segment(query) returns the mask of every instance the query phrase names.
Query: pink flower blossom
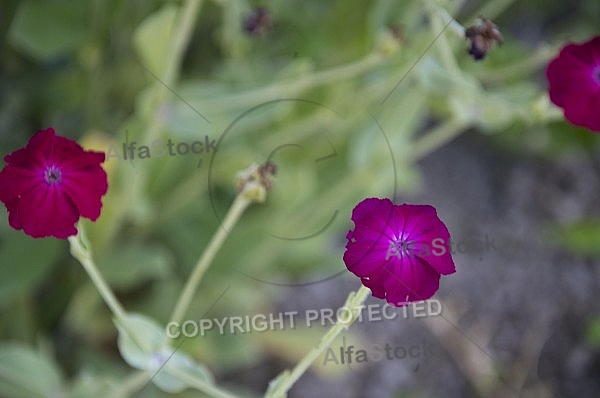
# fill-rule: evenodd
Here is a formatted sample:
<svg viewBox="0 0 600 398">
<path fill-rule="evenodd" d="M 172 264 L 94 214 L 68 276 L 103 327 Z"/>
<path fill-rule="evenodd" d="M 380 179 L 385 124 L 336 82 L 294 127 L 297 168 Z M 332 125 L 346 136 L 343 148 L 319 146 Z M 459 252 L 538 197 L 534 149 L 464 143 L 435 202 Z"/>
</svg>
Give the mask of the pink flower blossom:
<svg viewBox="0 0 600 398">
<path fill-rule="evenodd" d="M 101 198 L 108 190 L 107 174 L 100 165 L 105 159 L 105 153 L 86 151 L 74 141 L 57 135 L 52 127 L 35 134 L 24 148 L 19 149 L 4 157 L 7 164 L 0 173 L 0 198 L 9 212 L 9 225 L 18 230 L 23 229 L 26 234 L 36 238 L 51 236 L 64 239 L 77 233 L 75 225 L 81 216 L 95 221 L 100 215 L 102 205 Z"/>
<path fill-rule="evenodd" d="M 600 133 L 600 35 L 584 43 L 578 44 L 569 44 L 563 47 L 558 56 L 549 63 L 546 72 L 549 83 L 549 95 L 552 102 L 563 109 L 565 118 L 574 125 L 584 127 Z"/>
<path fill-rule="evenodd" d="M 424 300 L 432 297 L 439 287 L 440 275 L 454 274 L 455 268 L 449 245 L 450 235 L 444 223 L 438 218 L 435 208 L 428 205 L 394 205 L 389 199 L 367 198 L 358 204 L 353 210 L 352 219 L 355 225 L 354 230 L 350 230 L 347 235 L 348 240 L 343 258 L 348 270 L 357 275 L 365 286 L 369 288 L 374 296 L 381 299 L 385 298 L 390 305 L 403 306 L 411 302 Z"/>
</svg>

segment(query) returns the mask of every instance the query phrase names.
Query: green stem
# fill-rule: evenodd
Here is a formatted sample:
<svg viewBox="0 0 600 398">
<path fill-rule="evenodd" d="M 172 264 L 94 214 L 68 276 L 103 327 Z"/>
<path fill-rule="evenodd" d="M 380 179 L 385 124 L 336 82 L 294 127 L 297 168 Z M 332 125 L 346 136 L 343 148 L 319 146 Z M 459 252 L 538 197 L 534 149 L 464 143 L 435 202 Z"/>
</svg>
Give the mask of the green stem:
<svg viewBox="0 0 600 398">
<path fill-rule="evenodd" d="M 481 16 L 485 17 L 489 19 L 493 19 L 499 15 L 507 8 L 515 2 L 515 0 L 490 0 L 474 13 L 472 15 L 468 20 L 473 21 Z"/>
<path fill-rule="evenodd" d="M 144 387 L 152 376 L 152 374 L 150 374 L 146 371 L 136 371 L 125 378 L 122 383 L 118 386 L 116 390 L 116 394 L 113 398 L 129 398 L 134 395 L 135 392 Z"/>
<path fill-rule="evenodd" d="M 161 77 L 161 82 L 156 82 L 157 89 L 153 103 L 155 106 L 153 119 L 149 124 L 148 129 L 144 138 L 144 142 L 152 142 L 159 136 L 163 125 L 162 117 L 160 117 L 160 107 L 167 99 L 171 92 L 168 88 L 173 89 L 178 79 L 182 61 L 187 46 L 193 32 L 198 11 L 202 3 L 202 0 L 186 0 L 181 8 L 179 15 L 178 24 L 171 45 L 171 50 L 167 57 L 168 62 L 164 73 Z"/>
<path fill-rule="evenodd" d="M 366 72 L 386 58 L 378 52 L 374 52 L 355 62 L 304 76 L 287 81 L 274 83 L 269 86 L 240 93 L 230 95 L 219 98 L 211 98 L 210 102 L 202 103 L 213 109 L 213 108 L 222 112 L 225 109 L 230 109 L 258 104 L 265 101 L 278 98 L 294 96 L 304 91 L 323 84 L 331 84 L 357 75 Z"/>
<path fill-rule="evenodd" d="M 448 25 L 446 30 L 451 32 L 459 38 L 464 40 L 465 36 L 465 27 L 458 22 L 449 12 L 447 9 L 432 1 L 428 0 L 425 4 L 434 9 L 439 18 L 442 22 L 442 28 L 447 25 Z M 438 33 L 442 30 L 440 29 L 439 28 Z"/>
<path fill-rule="evenodd" d="M 194 29 L 196 19 L 200 8 L 202 4 L 202 0 L 186 0 L 183 5 L 180 12 L 180 17 L 170 54 L 169 55 L 172 59 L 167 66 L 164 83 L 167 84 L 174 84 L 178 77 L 182 59 Z"/>
<path fill-rule="evenodd" d="M 473 73 L 476 78 L 487 84 L 498 84 L 510 79 L 517 78 L 534 71 L 545 65 L 556 53 L 557 49 L 551 46 L 543 45 L 532 55 L 520 61 L 516 62 L 504 67 L 493 70 L 488 70 L 480 72 L 474 71 Z"/>
<path fill-rule="evenodd" d="M 165 70 L 159 77 L 160 81 L 154 83 L 155 88 L 153 98 L 149 101 L 152 105 L 151 116 L 146 122 L 146 130 L 141 140 L 145 142 L 153 142 L 161 134 L 165 120 L 161 115 L 161 107 L 167 100 L 171 92 L 168 88 L 173 88 L 178 79 L 185 50 L 191 37 L 199 10 L 202 4 L 202 0 L 186 0 L 180 9 L 177 25 L 170 44 L 170 52 L 166 55 L 167 63 Z M 140 208 L 139 204 L 145 201 L 143 193 L 148 179 L 148 167 L 136 168 L 126 167 L 126 180 L 131 181 L 126 187 L 124 197 L 128 200 L 126 205 L 120 206 L 117 211 L 121 212 L 115 218 L 122 221 L 114 227 L 116 231 L 128 215 L 136 215 L 136 209 Z"/>
<path fill-rule="evenodd" d="M 137 335 L 129 324 L 125 311 L 104 279 L 98 269 L 93 259 L 85 234 L 83 225 L 79 223 L 78 227 L 79 231 L 77 235 L 68 238 L 70 244 L 72 256 L 78 260 L 81 264 L 104 301 L 115 317 L 117 322 L 121 325 L 133 340 L 142 348 L 148 348 L 142 339 L 137 338 Z"/>
<path fill-rule="evenodd" d="M 183 381 L 187 383 L 192 387 L 196 389 L 213 398 L 238 398 L 237 396 L 230 393 L 224 390 L 219 388 L 210 382 L 206 382 L 178 369 L 171 368 L 170 370 L 176 375 L 178 379 Z"/>
<path fill-rule="evenodd" d="M 447 14 L 445 10 L 434 3 L 430 2 L 429 3 L 432 33 L 437 38 L 436 45 L 441 58 L 441 60 L 446 70 L 453 75 L 460 75 L 461 72 L 455 57 L 451 46 L 447 38 L 446 33 L 451 24 L 456 22 L 449 14 L 447 20 L 441 13 L 443 12 Z M 464 40 L 464 32 L 462 37 Z"/>
<path fill-rule="evenodd" d="M 337 323 L 329 329 L 317 346 L 310 351 L 294 368 L 290 373 L 285 372 L 276 380 L 272 390 L 271 389 L 266 393 L 265 398 L 279 398 L 286 397 L 288 391 L 293 385 L 306 371 L 311 365 L 331 344 L 342 332 L 347 330 L 356 320 L 360 312 L 360 307 L 357 311 L 356 308 L 362 305 L 371 292 L 369 289 L 362 285 L 356 292 L 351 292 L 346 301 L 344 307 L 352 311 L 352 317 L 348 323 Z"/>
<path fill-rule="evenodd" d="M 175 322 L 180 323 L 189 307 L 194 295 L 203 276 L 212 261 L 240 217 L 251 202 L 242 192 L 235 199 L 224 220 L 221 226 L 211 240 L 208 246 L 201 256 L 187 282 L 185 287 L 180 296 L 174 309 L 170 322 Z"/>
<path fill-rule="evenodd" d="M 423 136 L 423 137 L 416 141 L 409 155 L 409 161 L 414 162 L 423 158 L 455 138 L 462 133 L 467 126 L 466 122 L 454 119 L 437 126 Z"/>
<path fill-rule="evenodd" d="M 83 232 L 81 225 L 79 227 L 79 233 L 77 236 L 68 238 L 71 248 L 71 254 L 80 262 L 103 299 L 118 321 L 122 321 L 126 319 L 125 311 L 100 273 L 93 259 L 90 251 L 82 241 L 83 237 L 81 235 Z"/>
</svg>

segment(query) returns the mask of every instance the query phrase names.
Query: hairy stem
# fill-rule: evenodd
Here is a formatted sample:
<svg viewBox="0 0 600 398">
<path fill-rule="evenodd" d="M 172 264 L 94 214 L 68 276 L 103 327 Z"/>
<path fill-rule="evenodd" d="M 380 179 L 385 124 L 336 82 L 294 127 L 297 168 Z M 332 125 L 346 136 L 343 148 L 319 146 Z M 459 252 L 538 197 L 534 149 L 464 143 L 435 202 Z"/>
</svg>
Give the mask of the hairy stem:
<svg viewBox="0 0 600 398">
<path fill-rule="evenodd" d="M 147 348 L 142 339 L 137 338 L 135 331 L 129 325 L 125 311 L 111 289 L 108 285 L 99 271 L 93 259 L 91 251 L 84 232 L 83 225 L 79 224 L 79 231 L 77 235 L 68 238 L 71 249 L 71 254 L 81 263 L 100 295 L 115 317 L 116 321 L 121 325 L 135 342 L 142 348 Z"/>
<path fill-rule="evenodd" d="M 450 120 L 435 127 L 421 138 L 416 141 L 410 154 L 410 161 L 414 162 L 423 158 L 441 147 L 451 141 L 463 132 L 467 126 L 466 122 L 458 120 Z"/>
<path fill-rule="evenodd" d="M 223 244 L 229 233 L 235 225 L 245 210 L 251 202 L 242 192 L 235 199 L 224 220 L 221 227 L 217 231 L 211 240 L 195 266 L 179 298 L 172 314 L 170 322 L 180 323 L 185 315 L 194 296 L 202 278 L 209 266 Z"/>
<path fill-rule="evenodd" d="M 323 337 L 317 346 L 310 351 L 290 372 L 286 371 L 275 380 L 267 392 L 264 398 L 279 398 L 286 397 L 288 391 L 293 385 L 306 371 L 312 364 L 331 344 L 342 332 L 347 330 L 356 320 L 361 311 L 360 307 L 364 302 L 370 293 L 369 289 L 361 285 L 357 292 L 351 292 L 346 301 L 344 307 L 352 311 L 352 318 L 346 323 L 337 322 Z"/>
</svg>

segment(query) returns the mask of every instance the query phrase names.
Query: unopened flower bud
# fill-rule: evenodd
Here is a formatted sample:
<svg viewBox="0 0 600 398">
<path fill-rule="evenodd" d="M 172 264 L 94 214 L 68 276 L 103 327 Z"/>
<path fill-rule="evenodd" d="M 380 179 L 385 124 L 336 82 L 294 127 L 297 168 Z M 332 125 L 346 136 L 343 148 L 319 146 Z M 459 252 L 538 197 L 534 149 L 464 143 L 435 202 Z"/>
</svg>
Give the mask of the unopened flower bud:
<svg viewBox="0 0 600 398">
<path fill-rule="evenodd" d="M 377 49 L 382 55 L 387 56 L 391 56 L 397 52 L 403 39 L 402 27 L 397 26 L 393 26 L 385 30 L 380 31 L 377 37 Z"/>
<path fill-rule="evenodd" d="M 246 169 L 237 174 L 235 185 L 238 192 L 246 196 L 250 200 L 257 202 L 263 202 L 266 200 L 267 192 L 272 189 L 275 178 L 276 170 L 276 166 L 270 162 L 263 165 L 253 164 Z"/>
</svg>

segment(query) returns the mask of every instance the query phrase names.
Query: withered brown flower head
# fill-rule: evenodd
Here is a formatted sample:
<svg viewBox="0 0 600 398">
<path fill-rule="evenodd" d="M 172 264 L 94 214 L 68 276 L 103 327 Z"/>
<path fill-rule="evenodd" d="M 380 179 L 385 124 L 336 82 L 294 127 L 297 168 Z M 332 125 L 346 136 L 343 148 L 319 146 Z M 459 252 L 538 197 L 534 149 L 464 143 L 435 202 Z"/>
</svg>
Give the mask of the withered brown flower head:
<svg viewBox="0 0 600 398">
<path fill-rule="evenodd" d="M 277 173 L 277 167 L 272 163 L 267 163 L 258 167 L 258 172 L 262 185 L 268 190 L 272 190 L 274 178 Z"/>
<path fill-rule="evenodd" d="M 476 60 L 481 60 L 485 57 L 492 47 L 493 43 L 497 42 L 500 46 L 503 42 L 503 37 L 496 24 L 495 24 L 490 20 L 481 16 L 477 23 L 465 30 L 465 37 L 471 41 L 471 45 L 468 53 Z"/>
<path fill-rule="evenodd" d="M 397 25 L 393 25 L 389 27 L 389 29 L 391 33 L 394 38 L 395 39 L 399 41 L 403 41 L 405 36 L 405 30 L 403 26 Z"/>
<path fill-rule="evenodd" d="M 276 166 L 272 163 L 260 164 L 262 165 L 253 164 L 237 174 L 235 183 L 237 191 L 251 201 L 261 203 L 266 200 L 267 194 L 273 187 L 277 170 Z"/>
<path fill-rule="evenodd" d="M 272 19 L 270 11 L 266 8 L 262 7 L 257 7 L 245 18 L 244 23 L 244 29 L 248 34 L 253 35 L 264 35 L 269 32 L 272 26 Z"/>
</svg>

